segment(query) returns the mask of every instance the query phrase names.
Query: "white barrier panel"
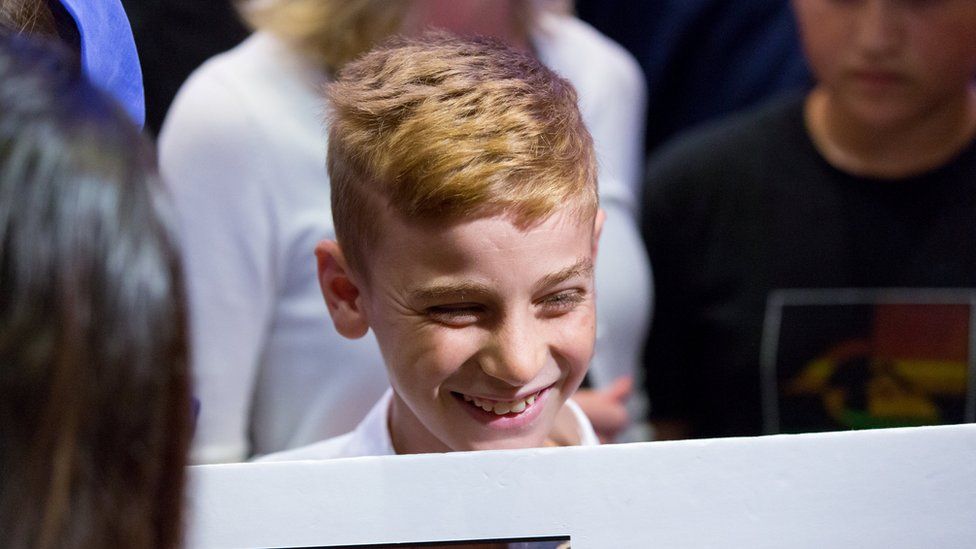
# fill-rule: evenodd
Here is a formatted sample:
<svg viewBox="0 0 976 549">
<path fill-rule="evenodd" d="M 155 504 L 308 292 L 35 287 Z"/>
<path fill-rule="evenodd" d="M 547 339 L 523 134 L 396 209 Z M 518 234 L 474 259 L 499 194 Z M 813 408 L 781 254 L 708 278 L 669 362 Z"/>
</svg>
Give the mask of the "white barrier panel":
<svg viewBox="0 0 976 549">
<path fill-rule="evenodd" d="M 191 468 L 189 547 L 298 547 L 462 540 L 569 536 L 573 548 L 900 548 L 976 548 L 976 424 L 838 433 L 632 444 L 611 446 L 362 458 L 330 461 L 204 466 Z"/>
</svg>

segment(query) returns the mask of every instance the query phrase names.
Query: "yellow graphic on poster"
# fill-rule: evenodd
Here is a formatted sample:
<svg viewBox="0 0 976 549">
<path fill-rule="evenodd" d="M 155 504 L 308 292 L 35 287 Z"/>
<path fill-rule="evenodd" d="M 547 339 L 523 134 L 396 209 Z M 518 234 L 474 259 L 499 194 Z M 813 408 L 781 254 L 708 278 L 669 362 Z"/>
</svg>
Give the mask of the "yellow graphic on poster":
<svg viewBox="0 0 976 549">
<path fill-rule="evenodd" d="M 882 303 L 878 304 L 833 304 L 784 306 L 781 315 L 776 363 L 778 432 L 798 432 L 914 426 L 965 422 L 970 382 L 971 306 L 967 304 Z"/>
</svg>

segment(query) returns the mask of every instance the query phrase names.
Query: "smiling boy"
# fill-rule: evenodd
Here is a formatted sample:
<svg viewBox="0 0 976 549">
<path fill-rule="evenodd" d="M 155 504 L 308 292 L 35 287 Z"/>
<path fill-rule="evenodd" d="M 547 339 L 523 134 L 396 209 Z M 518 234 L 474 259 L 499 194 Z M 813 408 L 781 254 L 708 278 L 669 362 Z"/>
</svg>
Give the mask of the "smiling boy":
<svg viewBox="0 0 976 549">
<path fill-rule="evenodd" d="M 589 421 L 569 398 L 580 385 L 593 352 L 595 333 L 593 266 L 602 219 L 598 204 L 592 143 L 580 117 L 573 87 L 529 55 L 490 41 L 458 39 L 444 34 L 429 34 L 417 40 L 399 40 L 375 50 L 345 68 L 327 91 L 330 105 L 328 164 L 337 241 L 321 241 L 316 250 L 321 288 L 338 333 L 356 339 L 372 330 L 382 351 L 392 388 L 353 432 L 306 447 L 267 456 L 271 460 L 302 459 L 589 444 L 598 443 Z"/>
</svg>

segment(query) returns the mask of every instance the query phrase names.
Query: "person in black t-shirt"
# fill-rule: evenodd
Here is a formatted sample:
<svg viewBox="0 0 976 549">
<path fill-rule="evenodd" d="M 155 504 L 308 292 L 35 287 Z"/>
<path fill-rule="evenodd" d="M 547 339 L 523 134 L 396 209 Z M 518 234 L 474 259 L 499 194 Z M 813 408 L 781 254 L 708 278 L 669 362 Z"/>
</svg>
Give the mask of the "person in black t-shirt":
<svg viewBox="0 0 976 549">
<path fill-rule="evenodd" d="M 953 296 L 972 296 L 976 285 L 976 29 L 976 4 L 970 0 L 897 1 L 891 0 L 793 0 L 806 55 L 818 83 L 808 95 L 781 99 L 680 137 L 651 160 L 645 199 L 644 234 L 655 270 L 657 305 L 646 354 L 647 386 L 658 438 L 752 435 L 783 430 L 778 406 L 785 391 L 826 390 L 841 364 L 863 358 L 868 372 L 908 372 L 904 356 L 932 364 L 936 357 L 893 348 L 912 339 L 890 325 L 891 311 L 875 303 L 861 335 L 803 354 L 806 371 L 787 384 L 778 371 L 788 324 L 783 296 L 823 299 L 823 289 L 860 289 L 830 297 L 888 296 L 891 289 L 953 288 Z M 854 330 L 855 321 L 822 320 L 819 331 Z M 883 416 L 892 405 L 870 399 L 867 412 Z M 879 375 L 865 391 L 872 398 L 885 391 Z M 918 290 L 908 290 L 908 302 L 925 301 Z M 935 333 L 955 333 L 955 325 L 936 328 Z M 815 332 L 810 319 L 797 333 Z M 870 355 L 843 354 L 856 346 Z M 915 403 L 921 393 L 913 389 L 907 402 Z M 917 405 L 931 416 L 935 406 Z"/>
</svg>

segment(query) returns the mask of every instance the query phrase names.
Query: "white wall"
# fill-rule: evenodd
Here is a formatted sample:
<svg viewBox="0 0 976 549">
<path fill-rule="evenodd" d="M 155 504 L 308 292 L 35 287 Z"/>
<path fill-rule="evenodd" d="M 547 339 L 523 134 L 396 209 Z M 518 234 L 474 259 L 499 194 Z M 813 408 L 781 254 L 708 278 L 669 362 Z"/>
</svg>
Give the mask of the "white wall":
<svg viewBox="0 0 976 549">
<path fill-rule="evenodd" d="M 633 444 L 587 448 L 548 449 L 349 459 L 332 461 L 202 466 L 192 468 L 189 547 L 271 547 L 571 535 L 573 549 L 645 547 L 826 548 L 976 548 L 976 425 L 806 435 Z"/>
</svg>

